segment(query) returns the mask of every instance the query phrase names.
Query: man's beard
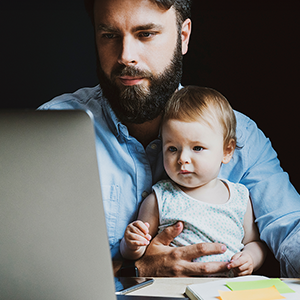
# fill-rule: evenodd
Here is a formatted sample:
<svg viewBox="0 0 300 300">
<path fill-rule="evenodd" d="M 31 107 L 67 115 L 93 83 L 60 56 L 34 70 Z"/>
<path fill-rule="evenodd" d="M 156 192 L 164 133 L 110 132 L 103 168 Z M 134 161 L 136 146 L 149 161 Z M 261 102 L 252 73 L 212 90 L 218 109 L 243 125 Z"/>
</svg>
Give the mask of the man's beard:
<svg viewBox="0 0 300 300">
<path fill-rule="evenodd" d="M 120 65 L 112 71 L 111 78 L 113 79 L 108 79 L 101 68 L 98 59 L 98 66 L 97 71 L 99 82 L 103 92 L 103 94 L 107 99 L 119 120 L 124 123 L 131 123 L 140 124 L 154 119 L 160 115 L 163 111 L 166 103 L 177 88 L 180 82 L 182 75 L 182 64 L 181 43 L 181 39 L 179 38 L 171 61 L 168 67 L 163 72 L 163 73 L 155 77 L 151 72 L 137 69 L 136 67 Z M 119 76 L 134 76 L 146 78 L 149 82 L 149 86 L 138 85 L 128 86 L 121 88 L 116 84 L 115 79 Z"/>
</svg>

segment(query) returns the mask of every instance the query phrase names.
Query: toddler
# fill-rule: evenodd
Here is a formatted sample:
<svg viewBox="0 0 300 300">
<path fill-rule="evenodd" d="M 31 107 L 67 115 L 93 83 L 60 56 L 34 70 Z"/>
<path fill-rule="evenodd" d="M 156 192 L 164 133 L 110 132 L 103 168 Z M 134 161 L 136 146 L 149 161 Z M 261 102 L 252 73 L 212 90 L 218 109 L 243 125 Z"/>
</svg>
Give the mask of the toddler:
<svg viewBox="0 0 300 300">
<path fill-rule="evenodd" d="M 193 86 L 188 86 L 176 92 L 169 101 L 166 107 L 161 129 L 164 161 L 164 167 L 170 179 L 161 181 L 153 186 L 153 191 L 143 202 L 139 210 L 138 220 L 128 225 L 120 247 L 121 253 L 124 258 L 136 260 L 142 256 L 152 237 L 168 226 L 180 221 L 184 222 L 184 228 L 181 234 L 173 240 L 172 246 L 182 246 L 198 243 L 217 242 L 227 245 L 227 251 L 221 254 L 199 257 L 196 261 L 206 262 L 211 261 L 225 261 L 230 272 L 221 275 L 232 276 L 238 276 L 250 274 L 261 266 L 266 254 L 265 246 L 259 239 L 258 231 L 254 222 L 253 212 L 248 190 L 243 184 L 233 183 L 218 177 L 221 166 L 230 162 L 236 147 L 236 119 L 233 111 L 227 100 L 218 92 L 212 89 Z"/>
</svg>

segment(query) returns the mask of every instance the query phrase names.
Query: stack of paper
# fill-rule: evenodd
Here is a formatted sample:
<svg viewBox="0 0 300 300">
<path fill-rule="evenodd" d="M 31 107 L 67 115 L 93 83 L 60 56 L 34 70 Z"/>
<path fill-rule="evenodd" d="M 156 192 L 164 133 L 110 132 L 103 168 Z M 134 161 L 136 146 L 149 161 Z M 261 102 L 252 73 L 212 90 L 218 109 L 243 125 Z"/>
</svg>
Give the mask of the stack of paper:
<svg viewBox="0 0 300 300">
<path fill-rule="evenodd" d="M 201 284 L 195 284 L 187 286 L 186 291 L 186 295 L 193 300 L 266 300 L 274 300 L 279 299 L 296 300 L 300 300 L 300 285 L 287 284 L 279 279 L 272 279 L 262 276 L 256 276 L 252 275 L 230 279 L 224 279 Z"/>
</svg>

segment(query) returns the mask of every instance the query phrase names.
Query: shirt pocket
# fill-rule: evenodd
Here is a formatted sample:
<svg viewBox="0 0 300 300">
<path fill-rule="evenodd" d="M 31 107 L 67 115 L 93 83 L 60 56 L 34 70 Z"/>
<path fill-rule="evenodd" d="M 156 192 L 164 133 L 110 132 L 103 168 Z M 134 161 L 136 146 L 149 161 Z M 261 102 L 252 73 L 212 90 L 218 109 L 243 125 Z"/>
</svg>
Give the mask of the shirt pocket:
<svg viewBox="0 0 300 300">
<path fill-rule="evenodd" d="M 111 247 L 116 243 L 118 239 L 116 235 L 117 215 L 118 217 L 119 210 L 118 212 L 119 206 L 119 186 L 115 185 L 103 185 L 102 188 L 102 193 L 104 209 L 105 213 L 107 230 L 109 242 Z"/>
</svg>

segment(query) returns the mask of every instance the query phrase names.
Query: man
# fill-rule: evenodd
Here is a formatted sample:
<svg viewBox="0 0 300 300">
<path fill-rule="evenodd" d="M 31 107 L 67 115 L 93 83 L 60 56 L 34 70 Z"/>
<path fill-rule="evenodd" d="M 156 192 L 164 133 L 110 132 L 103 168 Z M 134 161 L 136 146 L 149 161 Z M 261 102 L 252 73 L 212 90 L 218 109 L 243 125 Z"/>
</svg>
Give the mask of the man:
<svg viewBox="0 0 300 300">
<path fill-rule="evenodd" d="M 159 138 L 159 126 L 164 106 L 171 95 L 180 85 L 182 66 L 182 55 L 186 54 L 191 31 L 190 8 L 190 0 L 94 0 L 86 0 L 86 6 L 91 15 L 95 30 L 95 37 L 98 56 L 98 75 L 100 86 L 82 89 L 72 94 L 62 95 L 43 105 L 40 109 L 82 109 L 89 110 L 94 114 L 99 169 L 104 201 L 110 246 L 113 259 L 119 260 L 119 243 L 128 224 L 136 219 L 138 209 L 141 202 L 151 191 L 151 185 L 166 177 L 162 163 L 161 142 Z M 299 252 L 296 242 L 300 241 L 300 201 L 299 196 L 280 167 L 276 154 L 269 141 L 249 118 L 236 111 L 238 144 L 241 148 L 235 152 L 233 159 L 229 164 L 222 166 L 220 176 L 235 182 L 240 182 L 246 185 L 250 191 L 257 223 L 261 237 L 270 247 L 281 264 L 282 276 L 298 277 L 300 273 Z M 180 276 L 203 275 L 226 271 L 226 263 L 196 263 L 191 260 L 200 256 L 225 252 L 226 246 L 219 244 L 200 244 L 177 248 L 169 247 L 170 242 L 182 231 L 183 224 L 179 223 L 168 228 L 153 239 L 144 256 L 135 263 L 140 276 Z"/>
</svg>

